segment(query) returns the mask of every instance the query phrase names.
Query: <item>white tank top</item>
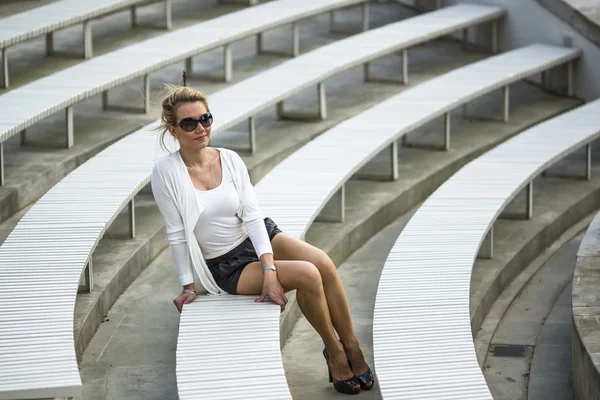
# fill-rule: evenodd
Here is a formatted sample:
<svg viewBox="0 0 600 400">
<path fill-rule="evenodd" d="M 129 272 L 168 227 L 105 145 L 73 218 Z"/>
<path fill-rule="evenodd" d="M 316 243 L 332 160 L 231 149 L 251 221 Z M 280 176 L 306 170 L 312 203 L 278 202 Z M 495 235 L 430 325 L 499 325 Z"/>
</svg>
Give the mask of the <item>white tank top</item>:
<svg viewBox="0 0 600 400">
<path fill-rule="evenodd" d="M 194 230 L 195 235 L 205 259 L 211 259 L 225 254 L 237 246 L 249 236 L 243 222 L 236 214 L 240 205 L 240 200 L 228 167 L 221 157 L 222 180 L 220 185 L 210 190 L 205 191 L 196 189 L 196 196 L 205 209 L 199 218 Z"/>
</svg>

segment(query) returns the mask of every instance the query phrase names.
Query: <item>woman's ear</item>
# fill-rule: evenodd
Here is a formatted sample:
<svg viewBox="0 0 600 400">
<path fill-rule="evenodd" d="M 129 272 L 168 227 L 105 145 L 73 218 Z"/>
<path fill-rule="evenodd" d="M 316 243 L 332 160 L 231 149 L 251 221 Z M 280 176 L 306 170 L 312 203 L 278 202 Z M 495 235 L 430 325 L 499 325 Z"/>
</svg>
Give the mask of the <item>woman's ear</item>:
<svg viewBox="0 0 600 400">
<path fill-rule="evenodd" d="M 167 128 L 170 134 L 174 137 L 178 136 L 177 135 L 175 131 L 176 129 L 177 128 L 171 125 L 170 124 Z"/>
</svg>

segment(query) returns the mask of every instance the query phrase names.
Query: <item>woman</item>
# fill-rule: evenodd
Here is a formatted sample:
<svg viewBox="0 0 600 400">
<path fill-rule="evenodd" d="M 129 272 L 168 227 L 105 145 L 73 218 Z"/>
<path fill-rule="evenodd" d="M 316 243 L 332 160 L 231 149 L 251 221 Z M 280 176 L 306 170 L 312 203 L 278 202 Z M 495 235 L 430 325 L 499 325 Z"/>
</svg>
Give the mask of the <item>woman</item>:
<svg viewBox="0 0 600 400">
<path fill-rule="evenodd" d="M 205 291 L 215 294 L 261 295 L 256 301 L 264 301 L 267 296 L 284 310 L 287 300 L 284 292 L 296 289 L 299 308 L 324 341 L 325 347 L 323 351 L 329 371 L 330 380 L 338 392 L 352 394 L 371 389 L 374 383 L 374 377 L 365 361 L 353 328 L 347 298 L 335 265 L 323 251 L 280 231 L 272 220 L 261 216 L 245 164 L 234 151 L 210 147 L 212 117 L 205 97 L 198 91 L 185 86 L 184 72 L 184 86 L 174 87 L 162 103 L 162 144 L 167 133 L 179 142 L 180 150 L 156 161 L 152 174 L 152 187 L 155 199 L 164 217 L 168 236 L 183 289 L 174 301 L 179 313 L 184 305 L 196 299 L 196 295 L 192 265 Z"/>
</svg>

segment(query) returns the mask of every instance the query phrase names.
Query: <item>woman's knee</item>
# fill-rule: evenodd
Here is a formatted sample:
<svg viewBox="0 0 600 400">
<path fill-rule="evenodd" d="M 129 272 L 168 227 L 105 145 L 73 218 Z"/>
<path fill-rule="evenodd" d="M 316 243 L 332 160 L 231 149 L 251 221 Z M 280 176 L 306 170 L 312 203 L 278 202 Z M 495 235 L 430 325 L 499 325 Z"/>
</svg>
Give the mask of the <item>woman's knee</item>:
<svg viewBox="0 0 600 400">
<path fill-rule="evenodd" d="M 324 282 L 329 282 L 330 280 L 334 280 L 339 278 L 339 274 L 335 265 L 329 256 L 323 251 L 319 249 L 319 253 L 315 261 L 315 263 L 321 275 Z"/>
<path fill-rule="evenodd" d="M 318 292 L 323 290 L 323 283 L 320 271 L 315 264 L 305 261 L 297 261 L 301 264 L 298 270 L 298 275 L 296 276 L 298 283 L 299 288 L 313 292 Z"/>
</svg>

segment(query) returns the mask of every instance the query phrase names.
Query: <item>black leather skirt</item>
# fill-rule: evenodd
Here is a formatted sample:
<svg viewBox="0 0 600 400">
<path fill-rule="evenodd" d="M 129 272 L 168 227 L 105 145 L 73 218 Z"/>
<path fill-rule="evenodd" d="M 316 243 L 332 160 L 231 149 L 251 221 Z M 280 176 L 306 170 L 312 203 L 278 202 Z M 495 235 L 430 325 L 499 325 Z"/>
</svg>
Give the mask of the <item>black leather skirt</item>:
<svg viewBox="0 0 600 400">
<path fill-rule="evenodd" d="M 236 247 L 224 255 L 210 259 L 205 260 L 208 267 L 218 286 L 230 294 L 237 294 L 237 285 L 243 270 L 249 263 L 260 261 L 249 237 Z M 282 232 L 277 226 L 274 221 L 267 217 L 264 221 L 270 240 L 277 234 Z"/>
</svg>

